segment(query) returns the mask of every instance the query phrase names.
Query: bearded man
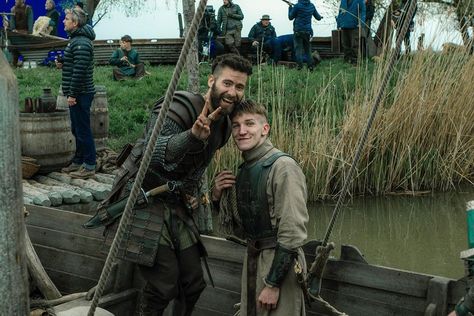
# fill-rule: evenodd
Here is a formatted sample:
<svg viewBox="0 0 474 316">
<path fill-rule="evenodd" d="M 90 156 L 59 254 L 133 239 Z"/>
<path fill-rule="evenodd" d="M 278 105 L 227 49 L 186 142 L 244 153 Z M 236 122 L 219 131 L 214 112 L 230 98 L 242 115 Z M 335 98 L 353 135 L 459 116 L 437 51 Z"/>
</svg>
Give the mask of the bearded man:
<svg viewBox="0 0 474 316">
<path fill-rule="evenodd" d="M 169 302 L 174 299 L 179 299 L 180 304 L 174 304 L 175 315 L 191 315 L 195 304 L 206 285 L 203 276 L 200 258 L 206 254 L 193 219 L 193 213 L 203 202 L 199 197 L 199 182 L 217 149 L 225 145 L 231 134 L 231 123 L 228 115 L 243 98 L 248 77 L 253 72 L 250 62 L 241 56 L 233 54 L 226 54 L 215 59 L 212 66 L 212 73 L 208 79 L 208 90 L 205 96 L 182 91 L 176 92 L 156 143 L 149 168 L 142 185 L 144 190 L 148 191 L 164 184 L 172 185 L 172 189 L 164 193 L 148 198 L 147 203 L 138 203 L 134 208 L 130 225 L 126 228 L 125 239 L 120 246 L 118 258 L 137 263 L 145 282 L 141 299 L 139 315 L 162 315 Z M 162 106 L 163 97 L 155 105 L 143 140 L 137 142 L 118 174 L 111 198 L 106 199 L 112 203 L 126 196 L 131 187 L 132 176 L 136 173 L 141 156 Z M 112 240 L 117 224 L 115 223 L 106 228 L 106 245 Z"/>
</svg>

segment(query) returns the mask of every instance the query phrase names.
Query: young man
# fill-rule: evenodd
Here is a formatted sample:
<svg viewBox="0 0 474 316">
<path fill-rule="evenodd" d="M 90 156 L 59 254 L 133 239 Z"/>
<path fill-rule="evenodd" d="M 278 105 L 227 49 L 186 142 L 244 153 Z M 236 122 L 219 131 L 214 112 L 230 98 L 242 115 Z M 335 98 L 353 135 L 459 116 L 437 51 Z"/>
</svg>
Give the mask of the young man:
<svg viewBox="0 0 474 316">
<path fill-rule="evenodd" d="M 305 315 L 303 291 L 297 281 L 294 267 L 296 260 L 305 269 L 306 264 L 302 246 L 307 237 L 306 225 L 309 218 L 306 205 L 307 195 L 305 177 L 295 160 L 273 146 L 268 137 L 270 130 L 266 110 L 262 105 L 246 100 L 237 105 L 231 115 L 232 127 L 232 136 L 244 160 L 236 177 L 229 171 L 223 171 L 216 178 L 211 198 L 215 202 L 220 200 L 223 190 L 231 188 L 235 185 L 239 218 L 234 221 L 240 224 L 248 244 L 242 277 L 241 307 L 240 315 L 272 315 L 291 316 Z"/>
<path fill-rule="evenodd" d="M 298 65 L 298 69 L 302 69 L 304 56 L 311 56 L 311 45 L 310 41 L 313 35 L 312 24 L 312 17 L 319 21 L 323 18 L 318 12 L 313 4 L 308 0 L 298 0 L 298 3 L 294 5 L 290 5 L 288 11 L 288 16 L 289 20 L 294 20 L 293 25 L 294 36 L 295 58 Z M 310 71 L 312 71 L 314 67 L 314 63 L 312 58 L 307 58 L 307 66 Z"/>
<path fill-rule="evenodd" d="M 108 62 L 112 65 L 117 67 L 113 69 L 113 76 L 114 80 L 125 80 L 126 77 L 132 77 L 136 79 L 141 79 L 145 74 L 145 70 L 144 65 L 141 61 L 138 53 L 132 46 L 132 38 L 128 35 L 123 35 L 120 40 L 120 48 L 114 51 Z"/>
<path fill-rule="evenodd" d="M 225 47 L 227 51 L 231 53 L 240 54 L 239 49 L 241 45 L 241 39 L 242 21 L 244 17 L 240 7 L 231 0 L 223 0 L 223 5 L 218 9 L 217 25 L 220 30 L 221 35 L 225 37 Z"/>
<path fill-rule="evenodd" d="M 201 202 L 199 188 L 200 180 L 216 151 L 226 143 L 231 134 L 231 124 L 228 115 L 243 98 L 248 77 L 252 72 L 251 64 L 240 55 L 228 54 L 215 58 L 212 67 L 212 74 L 208 79 L 208 90 L 205 97 L 183 91 L 177 91 L 154 147 L 150 165 L 142 185 L 145 192 L 162 185 L 173 183 L 173 189 L 154 197 L 149 197 L 147 204 L 135 208 L 130 224 L 126 229 L 127 240 L 122 242 L 118 258 L 138 264 L 145 283 L 140 306 L 140 315 L 161 315 L 171 300 L 179 298 L 179 304 L 174 305 L 176 315 L 191 315 L 195 304 L 206 285 L 201 267 L 200 257 L 206 254 L 195 225 L 191 217 Z M 138 141 L 128 158 L 123 164 L 109 199 L 111 204 L 127 196 L 128 184 L 132 180 L 137 170 L 140 159 L 162 105 L 163 98 L 156 103 L 147 127 L 144 140 Z M 116 230 L 116 223 L 106 228 L 106 243 L 110 242 Z"/>
<path fill-rule="evenodd" d="M 70 10 L 66 10 L 66 15 L 64 20 L 65 30 L 70 37 L 70 41 L 66 48 L 61 62 L 56 62 L 58 68 L 62 68 L 62 88 L 64 96 L 66 96 L 69 107 L 72 132 L 75 138 L 76 148 L 75 154 L 70 165 L 62 169 L 63 172 L 70 173 L 70 177 L 86 179 L 95 175 L 96 153 L 95 145 L 90 124 L 90 110 L 95 92 L 95 88 L 93 78 L 93 67 L 94 55 L 92 42 L 95 38 L 95 34 L 92 28 L 86 24 L 86 15 L 84 11 L 78 8 Z"/>
</svg>

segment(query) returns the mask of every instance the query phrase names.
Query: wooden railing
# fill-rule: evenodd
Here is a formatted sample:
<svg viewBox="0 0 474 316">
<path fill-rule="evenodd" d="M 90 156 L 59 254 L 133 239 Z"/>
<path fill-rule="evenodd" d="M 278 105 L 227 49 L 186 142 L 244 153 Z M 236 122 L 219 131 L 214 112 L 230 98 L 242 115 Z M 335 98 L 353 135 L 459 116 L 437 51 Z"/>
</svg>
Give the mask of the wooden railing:
<svg viewBox="0 0 474 316">
<path fill-rule="evenodd" d="M 171 39 L 137 39 L 133 41 L 133 47 L 139 52 L 141 60 L 153 64 L 175 64 L 178 59 L 184 40 L 183 38 L 173 38 Z M 66 40 L 63 46 L 58 46 L 58 41 L 50 42 L 44 38 L 42 43 L 35 42 L 34 45 L 25 45 L 25 43 L 17 46 L 18 51 L 23 56 L 25 61 L 35 61 L 39 63 L 47 57 L 49 50 L 62 50 L 67 44 Z M 332 36 L 324 37 L 313 37 L 311 41 L 313 50 L 317 50 L 322 58 L 341 57 L 340 36 L 339 31 L 333 31 Z M 98 40 L 94 41 L 94 51 L 96 64 L 101 65 L 107 65 L 113 51 L 119 47 L 119 39 L 112 40 Z M 250 43 L 247 38 L 243 38 L 241 51 L 244 56 L 250 56 Z"/>
</svg>

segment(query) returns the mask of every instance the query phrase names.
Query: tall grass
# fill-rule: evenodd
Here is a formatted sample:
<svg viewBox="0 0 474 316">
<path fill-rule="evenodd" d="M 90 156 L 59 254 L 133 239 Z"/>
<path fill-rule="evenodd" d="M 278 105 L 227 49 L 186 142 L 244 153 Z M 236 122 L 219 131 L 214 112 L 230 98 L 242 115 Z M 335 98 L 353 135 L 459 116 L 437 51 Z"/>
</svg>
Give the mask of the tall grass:
<svg viewBox="0 0 474 316">
<path fill-rule="evenodd" d="M 402 58 L 384 96 L 350 189 L 352 194 L 382 194 L 394 191 L 449 190 L 461 182 L 474 182 L 474 91 L 472 87 L 474 68 L 474 57 L 459 52 L 447 55 L 426 51 Z M 271 140 L 276 146 L 292 155 L 302 166 L 308 185 L 310 200 L 333 198 L 341 189 L 353 160 L 358 140 L 364 129 L 386 66 L 386 61 L 362 63 L 357 69 L 338 60 L 325 60 L 313 73 L 278 67 L 258 67 L 248 83 L 247 97 L 258 100 L 269 107 L 271 126 Z M 111 80 L 111 67 L 96 67 L 95 82 L 106 86 L 110 113 L 110 147 L 117 150 L 125 143 L 134 141 L 142 132 L 150 109 L 158 98 L 164 93 L 172 74 L 172 66 L 147 67 L 153 74 L 140 81 L 115 82 Z M 54 92 L 59 86 L 60 74 L 56 69 L 16 70 L 20 86 L 20 100 L 27 96 L 40 96 L 42 87 L 52 87 Z M 240 154 L 231 141 L 216 156 L 209 170 L 210 180 L 216 172 L 225 168 L 235 170 L 241 162 Z M 204 64 L 201 69 L 201 91 L 206 91 L 209 66 Z M 186 86 L 186 77 L 179 84 L 180 90 Z"/>
<path fill-rule="evenodd" d="M 461 52 L 448 55 L 423 52 L 402 59 L 388 88 L 370 132 L 366 145 L 350 188 L 351 194 L 369 194 L 378 195 L 395 191 L 414 192 L 424 190 L 444 191 L 455 188 L 460 182 L 474 182 L 474 90 L 472 86 L 474 67 L 474 58 Z M 269 105 L 272 126 L 271 139 L 276 146 L 292 155 L 301 165 L 306 176 L 310 198 L 314 200 L 332 198 L 340 191 L 353 161 L 359 137 L 363 133 L 387 63 L 382 61 L 372 69 L 365 63 L 353 72 L 327 71 L 320 85 L 316 87 L 309 73 L 301 76 L 283 68 L 274 68 L 271 73 L 272 79 L 265 85 L 261 83 L 253 97 Z M 236 167 L 240 159 L 232 145 L 228 145 L 218 157 L 215 164 L 211 169 L 211 175 L 221 166 L 224 156 L 226 168 Z M 256 78 L 260 78 L 266 74 L 259 73 Z"/>
</svg>

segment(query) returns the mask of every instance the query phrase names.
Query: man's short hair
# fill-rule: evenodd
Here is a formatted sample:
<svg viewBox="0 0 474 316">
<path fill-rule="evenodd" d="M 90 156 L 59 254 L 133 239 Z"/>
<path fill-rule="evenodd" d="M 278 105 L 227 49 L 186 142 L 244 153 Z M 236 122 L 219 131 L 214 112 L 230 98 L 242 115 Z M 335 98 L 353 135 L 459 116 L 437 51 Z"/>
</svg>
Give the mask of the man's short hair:
<svg viewBox="0 0 474 316">
<path fill-rule="evenodd" d="M 53 8 L 55 8 L 56 5 L 54 0 L 47 0 L 47 2 L 51 3 Z"/>
<path fill-rule="evenodd" d="M 215 75 L 219 73 L 224 67 L 228 67 L 236 71 L 246 73 L 249 77 L 252 73 L 252 66 L 250 62 L 242 56 L 235 54 L 225 54 L 215 58 L 212 64 L 212 74 Z"/>
<path fill-rule="evenodd" d="M 126 42 L 132 43 L 132 39 L 130 35 L 125 35 L 121 37 L 121 41 Z"/>
<path fill-rule="evenodd" d="M 66 9 L 65 12 L 67 14 L 71 14 L 71 18 L 73 22 L 77 23 L 78 27 L 81 27 L 85 25 L 87 21 L 87 15 L 84 10 L 83 10 L 79 8 L 75 8 L 71 9 Z"/>
<path fill-rule="evenodd" d="M 268 122 L 268 112 L 266 107 L 260 103 L 258 103 L 250 99 L 245 99 L 247 100 L 243 100 L 236 105 L 233 110 L 230 114 L 229 116 L 231 120 L 235 117 L 244 114 L 255 114 L 260 115 L 265 118 L 265 122 Z"/>
</svg>

